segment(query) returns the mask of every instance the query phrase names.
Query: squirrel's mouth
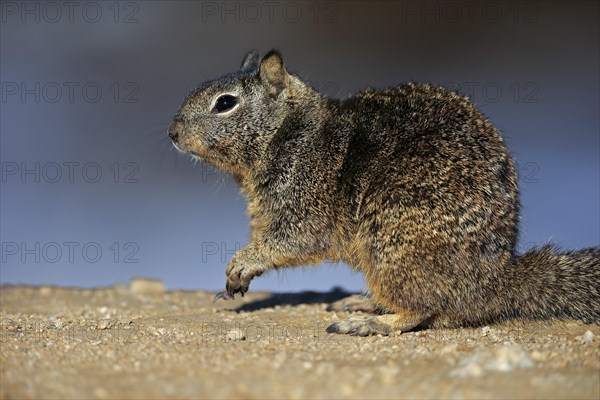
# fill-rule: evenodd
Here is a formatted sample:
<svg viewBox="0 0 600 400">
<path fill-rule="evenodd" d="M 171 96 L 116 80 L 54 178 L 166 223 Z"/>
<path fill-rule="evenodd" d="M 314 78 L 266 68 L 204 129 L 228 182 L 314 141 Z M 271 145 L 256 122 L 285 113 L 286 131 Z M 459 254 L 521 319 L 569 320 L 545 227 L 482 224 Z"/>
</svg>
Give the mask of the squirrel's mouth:
<svg viewBox="0 0 600 400">
<path fill-rule="evenodd" d="M 200 154 L 192 150 L 185 150 L 181 148 L 182 147 L 177 144 L 178 143 L 172 142 L 173 146 L 178 152 L 191 156 L 192 160 L 196 162 L 203 162 L 205 161 Z"/>
<path fill-rule="evenodd" d="M 190 151 L 188 154 L 192 156 L 192 158 L 196 161 L 204 161 L 204 160 L 201 155 L 193 151 Z"/>
<path fill-rule="evenodd" d="M 199 162 L 197 161 L 204 162 L 205 160 L 200 153 L 192 149 L 187 149 L 182 146 L 182 144 L 174 141 L 171 142 L 173 146 L 178 152 L 191 156 L 194 161 Z"/>
<path fill-rule="evenodd" d="M 180 147 L 177 142 L 173 141 L 171 141 L 171 143 L 176 150 L 182 153 L 188 154 L 189 152 Z"/>
</svg>

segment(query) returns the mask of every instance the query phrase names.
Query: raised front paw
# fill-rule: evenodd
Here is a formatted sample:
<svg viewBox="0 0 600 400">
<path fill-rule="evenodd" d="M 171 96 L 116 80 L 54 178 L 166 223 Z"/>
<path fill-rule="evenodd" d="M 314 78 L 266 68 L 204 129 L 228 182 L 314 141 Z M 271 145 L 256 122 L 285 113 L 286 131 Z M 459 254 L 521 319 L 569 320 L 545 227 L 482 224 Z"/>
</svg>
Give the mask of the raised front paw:
<svg viewBox="0 0 600 400">
<path fill-rule="evenodd" d="M 235 255 L 232 259 L 226 271 L 226 290 L 227 296 L 222 298 L 234 298 L 235 293 L 241 293 L 242 296 L 248 291 L 249 285 L 253 278 L 259 276 L 267 269 L 262 265 L 253 260 L 244 259 L 241 255 Z"/>
</svg>

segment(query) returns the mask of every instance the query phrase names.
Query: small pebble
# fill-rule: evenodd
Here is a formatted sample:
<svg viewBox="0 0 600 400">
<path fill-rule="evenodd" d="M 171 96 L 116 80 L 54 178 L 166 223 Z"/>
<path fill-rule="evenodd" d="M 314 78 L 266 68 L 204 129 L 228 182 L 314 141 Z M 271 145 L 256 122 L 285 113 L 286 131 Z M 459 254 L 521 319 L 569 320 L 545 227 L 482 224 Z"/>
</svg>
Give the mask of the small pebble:
<svg viewBox="0 0 600 400">
<path fill-rule="evenodd" d="M 580 341 L 585 344 L 587 344 L 591 343 L 594 339 L 594 333 L 589 330 L 582 335 L 576 337 L 575 339 Z"/>
<path fill-rule="evenodd" d="M 498 371 L 505 372 L 512 371 L 516 369 L 524 369 L 532 367 L 534 363 L 532 359 L 526 351 L 519 344 L 506 344 L 499 348 L 493 353 L 486 351 L 474 354 L 460 361 L 457 367 L 450 372 L 450 376 L 465 377 L 482 377 L 485 371 Z"/>
<path fill-rule="evenodd" d="M 508 344 L 500 348 L 495 352 L 494 357 L 490 362 L 485 365 L 486 369 L 507 372 L 519 368 L 529 368 L 533 365 L 533 361 L 527 352 L 518 344 Z"/>
<path fill-rule="evenodd" d="M 139 294 L 157 294 L 165 292 L 165 287 L 164 283 L 160 280 L 147 278 L 135 278 L 131 279 L 129 288 L 132 293 Z"/>
<path fill-rule="evenodd" d="M 482 360 L 484 357 L 484 353 L 478 353 L 461 360 L 458 366 L 450 372 L 450 376 L 457 377 L 470 377 L 474 378 L 482 376 L 484 372 L 482 365 Z"/>
<path fill-rule="evenodd" d="M 101 320 L 97 326 L 97 329 L 101 330 L 105 330 L 109 328 L 111 324 L 110 320 L 106 319 L 105 320 Z"/>
</svg>

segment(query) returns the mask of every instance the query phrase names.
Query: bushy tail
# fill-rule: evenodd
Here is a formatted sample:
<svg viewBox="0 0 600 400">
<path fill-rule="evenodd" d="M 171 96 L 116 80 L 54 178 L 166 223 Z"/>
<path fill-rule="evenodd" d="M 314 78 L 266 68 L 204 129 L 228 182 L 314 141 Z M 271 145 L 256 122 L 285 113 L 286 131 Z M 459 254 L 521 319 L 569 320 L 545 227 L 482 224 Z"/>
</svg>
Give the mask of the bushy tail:
<svg viewBox="0 0 600 400">
<path fill-rule="evenodd" d="M 520 317 L 536 319 L 540 318 L 563 317 L 578 319 L 590 323 L 600 323 L 600 247 L 588 248 L 576 251 L 561 252 L 552 246 L 546 246 L 542 248 L 532 250 L 516 258 L 510 270 L 509 276 L 513 280 L 508 284 L 511 288 L 510 305 L 513 314 Z"/>
</svg>

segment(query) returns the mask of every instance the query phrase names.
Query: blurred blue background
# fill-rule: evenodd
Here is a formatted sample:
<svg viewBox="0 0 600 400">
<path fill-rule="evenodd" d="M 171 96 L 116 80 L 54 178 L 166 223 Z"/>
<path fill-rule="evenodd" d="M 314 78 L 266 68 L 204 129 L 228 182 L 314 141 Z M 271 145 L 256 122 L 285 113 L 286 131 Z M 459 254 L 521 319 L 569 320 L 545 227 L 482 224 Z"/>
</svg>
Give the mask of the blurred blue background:
<svg viewBox="0 0 600 400">
<path fill-rule="evenodd" d="M 367 86 L 382 88 L 409 80 L 438 83 L 469 95 L 502 132 L 519 165 L 522 208 L 520 250 L 550 240 L 568 249 L 600 244 L 599 41 L 599 2 L 464 2 L 377 1 L 359 2 L 189 2 L 185 1 L 79 2 L 74 7 L 62 2 L 1 2 L 2 7 L 0 70 L 2 86 L 1 115 L 1 283 L 103 286 L 141 276 L 163 279 L 168 288 L 222 290 L 226 265 L 233 252 L 248 241 L 245 201 L 231 179 L 174 151 L 166 139 L 166 126 L 189 90 L 204 81 L 237 69 L 245 52 L 255 48 L 263 54 L 274 46 L 282 51 L 288 69 L 304 78 L 330 96 L 344 97 Z M 351 290 L 363 289 L 362 276 L 339 264 L 276 271 L 254 280 L 251 290 L 327 290 L 336 285 Z"/>
</svg>

